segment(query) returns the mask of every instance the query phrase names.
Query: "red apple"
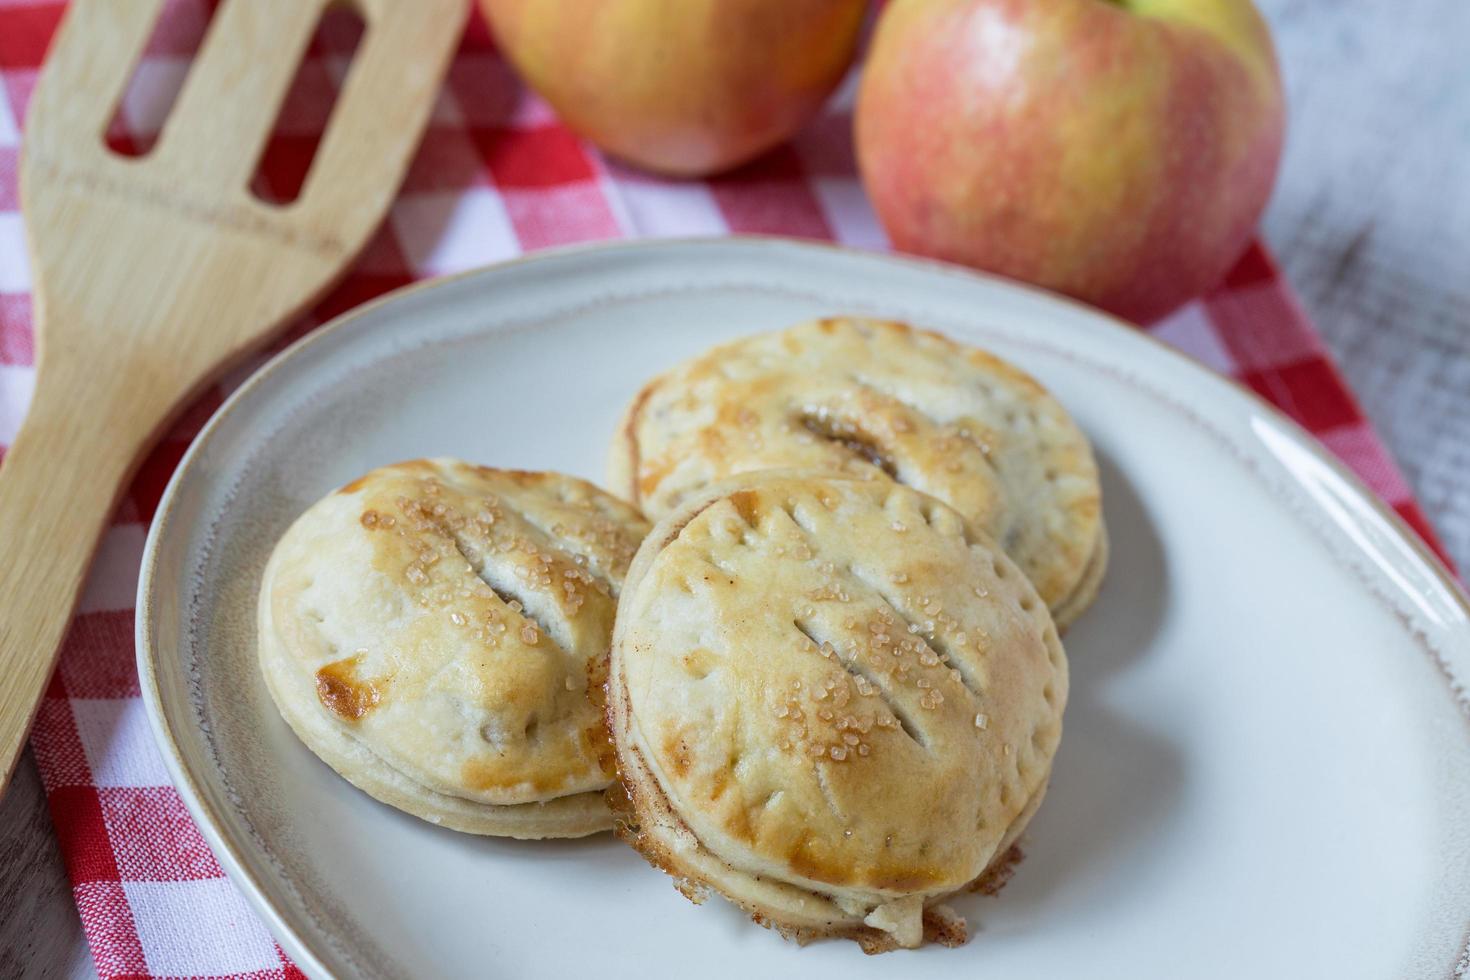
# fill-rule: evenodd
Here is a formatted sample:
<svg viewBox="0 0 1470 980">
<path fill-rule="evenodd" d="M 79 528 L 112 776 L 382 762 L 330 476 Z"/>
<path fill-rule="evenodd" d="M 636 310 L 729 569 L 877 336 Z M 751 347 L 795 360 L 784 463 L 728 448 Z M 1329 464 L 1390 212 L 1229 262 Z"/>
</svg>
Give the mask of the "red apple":
<svg viewBox="0 0 1470 980">
<path fill-rule="evenodd" d="M 503 51 L 532 88 L 544 97 L 571 128 L 615 155 L 650 170 L 675 175 L 700 175 L 732 168 L 790 137 L 820 107 L 852 62 L 867 0 L 480 0 Z"/>
<path fill-rule="evenodd" d="M 1268 29 L 1249 0 L 892 0 L 879 21 L 859 95 L 855 130 L 862 175 L 880 218 L 897 248 L 972 266 L 1061 291 L 1140 323 L 1155 319 L 1218 283 L 1248 242 L 1273 185 L 1281 150 L 1285 114 L 1280 78 Z"/>
</svg>

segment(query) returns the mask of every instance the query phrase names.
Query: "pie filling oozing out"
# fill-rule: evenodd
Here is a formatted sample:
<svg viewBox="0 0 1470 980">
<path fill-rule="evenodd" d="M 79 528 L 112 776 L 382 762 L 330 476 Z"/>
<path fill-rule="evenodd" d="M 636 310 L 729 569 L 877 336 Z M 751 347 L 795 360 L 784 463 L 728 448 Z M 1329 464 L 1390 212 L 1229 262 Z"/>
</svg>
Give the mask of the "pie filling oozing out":
<svg viewBox="0 0 1470 980">
<path fill-rule="evenodd" d="M 681 881 L 686 895 L 717 889 L 762 922 L 799 939 L 846 935 L 871 950 L 917 945 L 925 933 L 940 941 L 963 941 L 964 924 L 941 904 L 999 869 L 1041 800 L 1060 733 L 1067 688 L 1066 658 L 1049 612 L 1026 576 L 985 533 L 940 501 L 889 481 L 788 471 L 748 474 L 715 486 L 656 525 L 632 564 L 620 602 L 609 676 L 609 721 L 627 798 L 620 803 L 623 835 L 651 861 Z"/>
</svg>

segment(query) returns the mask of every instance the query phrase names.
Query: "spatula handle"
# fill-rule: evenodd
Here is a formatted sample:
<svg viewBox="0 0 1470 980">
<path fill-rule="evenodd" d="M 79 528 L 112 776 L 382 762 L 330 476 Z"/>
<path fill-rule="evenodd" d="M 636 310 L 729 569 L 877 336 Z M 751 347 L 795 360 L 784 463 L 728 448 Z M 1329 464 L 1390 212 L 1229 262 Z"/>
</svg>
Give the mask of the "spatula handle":
<svg viewBox="0 0 1470 980">
<path fill-rule="evenodd" d="M 126 479 L 168 412 L 175 393 L 172 386 L 119 368 L 86 373 L 72 357 L 46 359 L 38 368 L 35 396 L 22 428 L 0 464 L 0 650 L 0 792 L 7 785 L 50 676 L 87 574 L 88 565 Z"/>
</svg>

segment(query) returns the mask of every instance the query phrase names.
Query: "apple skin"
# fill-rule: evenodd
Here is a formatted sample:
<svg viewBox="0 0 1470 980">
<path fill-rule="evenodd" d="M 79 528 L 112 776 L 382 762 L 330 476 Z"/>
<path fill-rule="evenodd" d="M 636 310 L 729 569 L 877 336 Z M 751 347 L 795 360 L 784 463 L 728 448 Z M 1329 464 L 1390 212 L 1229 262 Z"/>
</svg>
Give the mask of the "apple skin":
<svg viewBox="0 0 1470 980">
<path fill-rule="evenodd" d="M 1283 144 L 1284 106 L 1280 76 L 1267 26 L 1249 0 L 891 0 L 878 24 L 858 97 L 856 139 L 861 172 L 875 208 L 896 248 L 1012 277 L 1081 299 L 1134 322 L 1151 322 L 1219 283 L 1249 241 L 1274 183 Z"/>
<path fill-rule="evenodd" d="M 738 166 L 788 138 L 821 106 L 852 64 L 868 0 L 480 0 L 502 50 L 523 77 L 575 131 L 616 156 L 648 170 L 675 176 L 705 175 Z"/>
</svg>

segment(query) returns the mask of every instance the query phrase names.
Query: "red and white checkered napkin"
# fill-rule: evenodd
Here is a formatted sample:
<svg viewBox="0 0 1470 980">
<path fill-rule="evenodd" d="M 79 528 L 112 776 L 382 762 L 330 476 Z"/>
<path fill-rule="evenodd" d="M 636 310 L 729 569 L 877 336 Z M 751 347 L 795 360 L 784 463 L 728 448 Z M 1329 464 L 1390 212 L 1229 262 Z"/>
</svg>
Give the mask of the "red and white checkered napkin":
<svg viewBox="0 0 1470 980">
<path fill-rule="evenodd" d="M 457 55 L 425 141 L 389 218 L 351 276 L 296 331 L 296 335 L 372 296 L 424 277 L 477 266 L 541 247 L 599 238 L 756 232 L 787 234 L 875 248 L 887 247 L 856 176 L 850 141 L 850 88 L 795 141 L 736 173 L 710 182 L 672 183 L 633 173 L 599 155 L 560 126 L 544 104 L 523 91 L 495 51 L 483 22 L 474 20 Z M 299 976 L 226 877 L 173 790 L 148 731 L 134 666 L 133 603 L 144 534 L 164 484 L 195 432 L 227 393 L 226 385 L 206 395 L 144 464 L 106 537 L 31 739 L 83 923 L 100 976 Z M 1253 246 L 1218 290 L 1151 329 L 1156 336 L 1250 386 L 1309 428 L 1421 533 L 1431 536 L 1400 474 L 1384 451 L 1265 250 Z M 9 443 L 21 421 L 33 384 L 30 285 L 15 178 L 26 104 L 63 3 L 0 0 L 0 419 L 0 446 Z M 108 141 L 120 148 L 156 133 L 166 93 L 177 87 L 209 9 L 206 0 L 173 0 Z M 265 178 L 274 185 L 298 180 L 345 64 L 339 46 L 329 37 L 314 46 L 296 92 L 303 97 L 283 118 L 285 135 L 266 157 Z"/>
</svg>

